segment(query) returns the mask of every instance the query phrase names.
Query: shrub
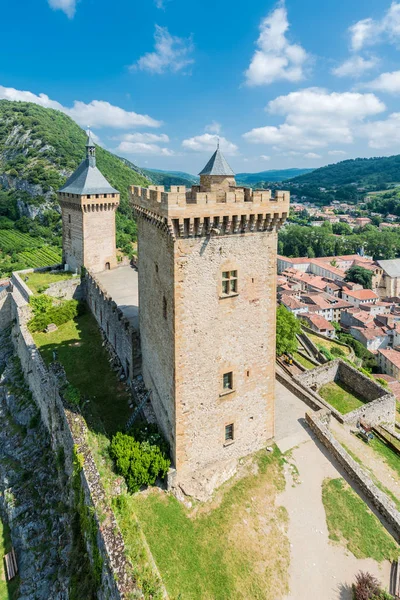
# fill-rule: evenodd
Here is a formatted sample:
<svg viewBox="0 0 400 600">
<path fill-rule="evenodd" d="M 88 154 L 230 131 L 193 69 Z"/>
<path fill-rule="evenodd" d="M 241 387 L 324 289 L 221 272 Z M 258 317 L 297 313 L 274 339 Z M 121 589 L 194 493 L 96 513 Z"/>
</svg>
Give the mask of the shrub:
<svg viewBox="0 0 400 600">
<path fill-rule="evenodd" d="M 147 442 L 151 445 L 158 446 L 165 455 L 169 455 L 170 448 L 168 443 L 163 436 L 158 427 L 157 423 L 152 423 L 142 422 L 137 420 L 133 426 L 130 429 L 128 433 L 133 436 L 136 441 L 141 442 Z"/>
<path fill-rule="evenodd" d="M 342 357 L 346 356 L 346 355 L 342 348 L 338 347 L 339 346 L 335 346 L 331 348 L 331 354 L 338 357 Z"/>
<path fill-rule="evenodd" d="M 170 461 L 160 449 L 157 445 L 152 445 L 146 441 L 140 442 L 136 440 L 130 435 L 119 432 L 113 438 L 110 445 L 110 454 L 115 463 L 117 472 L 124 477 L 129 491 L 132 493 L 137 492 L 143 485 L 153 485 L 159 476 L 163 478 L 167 473 L 170 465 Z"/>
<path fill-rule="evenodd" d="M 329 361 L 334 360 L 334 357 L 329 350 L 325 347 L 321 345 L 319 345 L 317 346 L 322 355 Z"/>
<path fill-rule="evenodd" d="M 30 303 L 34 312 L 35 316 L 46 313 L 50 309 L 52 308 L 53 304 L 52 298 L 43 294 L 38 294 L 30 297 Z M 29 282 L 29 277 L 28 280 Z"/>
<path fill-rule="evenodd" d="M 393 600 L 393 596 L 381 589 L 379 582 L 371 573 L 360 571 L 356 576 L 356 582 L 353 586 L 353 600 Z"/>
<path fill-rule="evenodd" d="M 71 405 L 76 407 L 80 405 L 81 398 L 79 390 L 72 385 L 73 384 L 68 383 L 64 388 L 63 391 L 63 395 L 65 400 Z"/>
<path fill-rule="evenodd" d="M 385 379 L 381 378 L 377 378 L 377 382 L 381 385 L 386 388 L 388 388 L 388 383 Z"/>
<path fill-rule="evenodd" d="M 77 300 L 68 300 L 57 306 L 53 306 L 44 312 L 35 314 L 34 318 L 29 321 L 28 325 L 30 332 L 43 332 L 50 323 L 54 323 L 55 325 L 59 326 L 73 319 L 84 312 L 84 307 Z"/>
</svg>

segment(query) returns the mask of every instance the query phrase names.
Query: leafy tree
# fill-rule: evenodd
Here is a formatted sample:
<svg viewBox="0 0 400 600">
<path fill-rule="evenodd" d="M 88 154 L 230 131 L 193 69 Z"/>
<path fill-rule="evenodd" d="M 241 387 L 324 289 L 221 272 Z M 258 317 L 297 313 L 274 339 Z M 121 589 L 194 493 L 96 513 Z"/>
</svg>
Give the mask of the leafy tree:
<svg viewBox="0 0 400 600">
<path fill-rule="evenodd" d="M 332 230 L 334 234 L 339 235 L 351 235 L 352 233 L 352 229 L 348 223 L 340 222 L 336 223 L 332 223 Z"/>
<path fill-rule="evenodd" d="M 373 272 L 363 267 L 354 265 L 347 272 L 345 277 L 345 281 L 350 282 L 354 282 L 354 283 L 362 285 L 364 289 L 372 289 L 372 280 Z"/>
<path fill-rule="evenodd" d="M 301 329 L 300 323 L 294 315 L 282 305 L 279 305 L 277 311 L 276 347 L 277 355 L 280 356 L 285 353 L 292 353 L 296 351 L 297 347 L 297 343 L 296 334 L 300 333 Z"/>
<path fill-rule="evenodd" d="M 111 457 L 114 461 L 117 472 L 124 477 L 129 491 L 132 493 L 137 492 L 143 485 L 153 485 L 158 477 L 164 478 L 168 471 L 170 464 L 170 460 L 163 453 L 157 445 L 151 445 L 148 441 L 141 442 L 137 441 L 130 435 L 119 432 L 113 437 L 110 446 L 110 453 Z"/>
</svg>

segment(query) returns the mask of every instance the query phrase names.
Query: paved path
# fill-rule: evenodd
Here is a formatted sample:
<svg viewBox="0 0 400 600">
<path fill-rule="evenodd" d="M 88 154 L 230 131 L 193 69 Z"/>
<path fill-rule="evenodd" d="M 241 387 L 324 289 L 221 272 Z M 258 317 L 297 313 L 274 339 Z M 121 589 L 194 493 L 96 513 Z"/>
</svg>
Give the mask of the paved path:
<svg viewBox="0 0 400 600">
<path fill-rule="evenodd" d="M 308 407 L 299 399 L 277 382 L 276 407 L 276 441 L 281 450 L 285 451 L 293 448 L 290 461 L 295 464 L 299 472 L 299 482 L 292 479 L 292 470 L 288 464 L 285 470 L 287 484 L 285 490 L 278 498 L 278 502 L 287 509 L 289 516 L 288 534 L 291 545 L 290 584 L 290 593 L 285 600 L 308 600 L 312 598 L 324 600 L 351 600 L 352 596 L 350 590 L 356 574 L 361 570 L 367 570 L 377 576 L 384 586 L 389 586 L 390 562 L 385 562 L 380 565 L 371 559 L 358 560 L 341 546 L 332 544 L 329 540 L 321 494 L 322 481 L 327 477 L 336 478 L 341 475 L 326 453 L 314 440 L 304 422 L 304 415 Z"/>
<path fill-rule="evenodd" d="M 104 271 L 96 274 L 96 277 L 106 290 L 110 296 L 122 311 L 125 317 L 129 320 L 133 327 L 138 328 L 138 274 L 136 270 L 129 266 L 122 266 L 108 271 Z"/>
</svg>

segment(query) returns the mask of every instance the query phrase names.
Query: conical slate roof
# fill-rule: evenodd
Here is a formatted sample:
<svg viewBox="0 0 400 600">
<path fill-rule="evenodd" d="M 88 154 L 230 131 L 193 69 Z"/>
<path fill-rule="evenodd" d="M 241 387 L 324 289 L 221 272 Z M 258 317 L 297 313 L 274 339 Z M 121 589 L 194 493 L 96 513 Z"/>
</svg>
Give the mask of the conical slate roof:
<svg viewBox="0 0 400 600">
<path fill-rule="evenodd" d="M 89 131 L 86 147 L 87 156 L 80 164 L 76 170 L 69 178 L 64 185 L 59 191 L 64 193 L 68 193 L 80 195 L 102 194 L 119 193 L 118 190 L 114 189 L 109 183 L 96 166 L 95 149 L 95 144 Z"/>
<path fill-rule="evenodd" d="M 198 175 L 210 175 L 231 176 L 235 176 L 234 172 L 229 165 L 218 147 L 217 149 L 204 168 Z"/>
</svg>

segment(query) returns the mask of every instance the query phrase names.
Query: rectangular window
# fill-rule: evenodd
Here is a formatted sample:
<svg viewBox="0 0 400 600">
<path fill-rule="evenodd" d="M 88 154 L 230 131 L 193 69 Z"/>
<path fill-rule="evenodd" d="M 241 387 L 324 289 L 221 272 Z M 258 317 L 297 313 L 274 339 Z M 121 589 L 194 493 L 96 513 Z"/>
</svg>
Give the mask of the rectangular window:
<svg viewBox="0 0 400 600">
<path fill-rule="evenodd" d="M 233 390 L 233 372 L 228 372 L 230 373 L 225 373 L 223 376 L 223 389 L 224 391 Z"/>
<path fill-rule="evenodd" d="M 237 294 L 238 290 L 237 279 L 238 281 L 237 273 L 237 269 L 232 271 L 226 271 L 222 272 L 222 294 L 226 296 L 233 295 Z"/>
<path fill-rule="evenodd" d="M 225 426 L 225 442 L 233 441 L 234 439 L 234 424 L 230 424 Z"/>
<path fill-rule="evenodd" d="M 69 213 L 68 218 L 68 222 L 71 223 L 71 216 Z"/>
</svg>

